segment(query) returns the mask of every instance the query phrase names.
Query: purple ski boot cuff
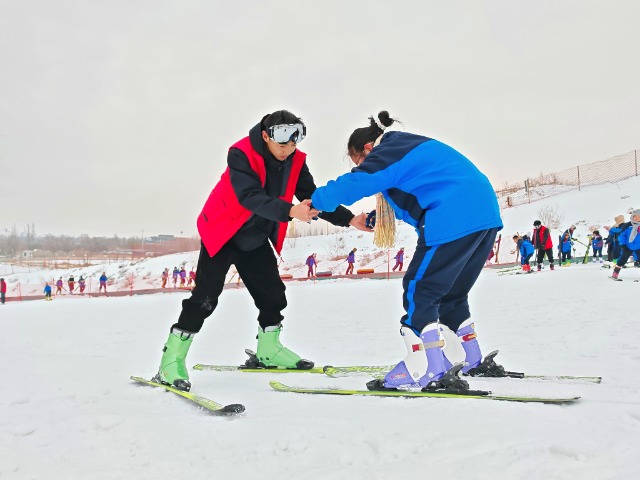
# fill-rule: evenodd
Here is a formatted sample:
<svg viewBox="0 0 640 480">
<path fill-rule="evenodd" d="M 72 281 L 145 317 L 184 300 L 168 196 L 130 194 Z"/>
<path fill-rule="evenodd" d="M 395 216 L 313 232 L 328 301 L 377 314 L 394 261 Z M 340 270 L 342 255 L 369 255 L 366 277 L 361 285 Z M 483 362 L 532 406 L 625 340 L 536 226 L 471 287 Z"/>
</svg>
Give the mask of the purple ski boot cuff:
<svg viewBox="0 0 640 480">
<path fill-rule="evenodd" d="M 472 368 L 478 367 L 482 361 L 482 356 L 481 352 L 475 331 L 474 324 L 471 324 L 458 329 L 456 333 L 461 339 L 463 348 L 464 348 L 466 355 L 465 361 L 466 365 L 462 368 L 462 373 L 467 373 Z"/>
<path fill-rule="evenodd" d="M 420 386 L 423 387 L 427 386 L 430 382 L 440 380 L 446 372 L 445 361 L 443 350 L 444 342 L 440 337 L 439 330 L 437 329 L 434 329 L 425 331 L 420 335 L 423 342 L 428 362 L 428 368 L 426 374 L 420 380 Z"/>
</svg>

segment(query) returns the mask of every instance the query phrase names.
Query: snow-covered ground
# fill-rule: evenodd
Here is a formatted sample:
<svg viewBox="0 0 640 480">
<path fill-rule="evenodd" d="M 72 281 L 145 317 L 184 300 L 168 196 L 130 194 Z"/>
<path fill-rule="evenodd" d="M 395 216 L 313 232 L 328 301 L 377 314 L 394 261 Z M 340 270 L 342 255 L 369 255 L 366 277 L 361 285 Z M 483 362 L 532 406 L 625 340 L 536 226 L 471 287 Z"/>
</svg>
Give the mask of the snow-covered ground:
<svg viewBox="0 0 640 480">
<path fill-rule="evenodd" d="M 640 384 L 634 380 L 640 364 L 640 348 L 634 336 L 638 320 L 636 301 L 640 287 L 640 269 L 628 268 L 622 272 L 623 283 L 607 280 L 610 271 L 590 263 L 527 275 L 503 275 L 486 268 L 471 295 L 472 312 L 484 352 L 500 348 L 499 360 L 510 370 L 547 374 L 603 375 L 602 385 L 514 380 L 471 380 L 471 385 L 501 394 L 581 395 L 580 403 L 566 407 L 469 400 L 309 396 L 271 391 L 268 381 L 274 379 L 301 386 L 363 387 L 367 378 L 334 379 L 305 373 L 273 374 L 191 372 L 194 391 L 222 403 L 245 403 L 247 413 L 234 419 L 212 417 L 170 393 L 132 384 L 129 375 L 153 376 L 157 368 L 163 344 L 188 292 L 115 298 L 58 298 L 54 301 L 10 302 L 0 307 L 0 346 L 5 362 L 0 399 L 0 479 L 141 479 L 174 478 L 387 479 L 411 476 L 480 479 L 614 479 L 635 477 L 640 430 Z M 320 365 L 389 364 L 402 359 L 404 347 L 398 333 L 401 305 L 401 280 L 333 280 L 289 283 L 283 343 Z M 241 364 L 244 360 L 243 348 L 255 348 L 256 308 L 245 289 L 225 290 L 217 309 L 196 338 L 186 363 Z M 578 236 L 586 235 L 589 225 L 611 224 L 614 216 L 638 205 L 638 179 L 561 195 L 550 200 L 565 216 L 565 223 L 578 225 Z M 332 268 L 339 274 L 341 259 L 332 259 L 332 237 L 304 237 L 288 243 L 283 255 L 284 265 L 297 275 L 308 253 L 317 252 L 321 270 Z M 117 283 L 126 278 L 125 269 L 157 273 L 182 261 L 196 261 L 192 252 L 114 267 L 109 273 Z M 529 231 L 542 202 L 503 211 L 507 241 L 514 231 Z M 346 251 L 357 246 L 359 257 L 371 256 L 370 266 L 384 258 L 371 244 L 371 237 L 355 231 L 343 234 Z M 405 225 L 399 239 L 411 256 L 416 237 Z M 28 272 L 6 276 L 10 284 L 29 283 Z M 511 260 L 508 247 L 501 249 L 501 261 Z M 45 278 L 58 276 L 58 272 L 38 272 Z"/>
<path fill-rule="evenodd" d="M 465 400 L 306 396 L 272 391 L 267 382 L 272 379 L 303 386 L 363 387 L 366 378 L 332 379 L 306 373 L 266 374 L 191 372 L 194 391 L 223 403 L 245 403 L 246 414 L 232 420 L 212 417 L 170 393 L 131 384 L 129 375 L 151 376 L 155 372 L 168 329 L 177 316 L 183 294 L 6 303 L 0 310 L 3 333 L 0 344 L 5 362 L 0 409 L 0 479 L 66 479 L 245 478 L 384 479 L 435 474 L 446 478 L 503 479 L 605 479 L 634 478 L 640 435 L 640 386 L 634 379 L 640 363 L 640 348 L 633 336 L 638 318 L 633 306 L 640 284 L 629 280 L 640 272 L 625 271 L 626 282 L 610 282 L 599 265 L 589 264 L 526 275 L 502 276 L 491 270 L 484 271 L 472 295 L 473 313 L 484 350 L 501 349 L 500 359 L 509 369 L 551 374 L 603 375 L 601 385 L 563 384 L 513 380 L 471 380 L 472 386 L 505 393 L 583 396 L 579 404 L 565 407 Z M 289 284 L 283 342 L 318 364 L 389 364 L 404 356 L 397 323 L 401 314 L 401 280 L 347 280 Z M 245 347 L 255 348 L 256 310 L 245 289 L 224 291 L 219 307 L 195 340 L 187 364 L 204 363 L 241 364 Z"/>
</svg>

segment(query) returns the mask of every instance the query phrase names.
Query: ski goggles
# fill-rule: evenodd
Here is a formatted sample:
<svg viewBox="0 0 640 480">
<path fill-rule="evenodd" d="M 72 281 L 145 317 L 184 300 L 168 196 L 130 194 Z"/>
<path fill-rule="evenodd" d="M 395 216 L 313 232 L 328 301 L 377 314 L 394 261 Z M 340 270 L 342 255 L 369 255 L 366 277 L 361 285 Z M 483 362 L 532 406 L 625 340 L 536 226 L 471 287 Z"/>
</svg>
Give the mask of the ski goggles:
<svg viewBox="0 0 640 480">
<path fill-rule="evenodd" d="M 281 144 L 286 144 L 291 141 L 295 143 L 299 143 L 305 138 L 306 132 L 306 127 L 302 124 L 296 123 L 298 124 L 283 124 L 272 126 L 267 129 L 267 133 L 270 139 L 275 142 Z"/>
</svg>

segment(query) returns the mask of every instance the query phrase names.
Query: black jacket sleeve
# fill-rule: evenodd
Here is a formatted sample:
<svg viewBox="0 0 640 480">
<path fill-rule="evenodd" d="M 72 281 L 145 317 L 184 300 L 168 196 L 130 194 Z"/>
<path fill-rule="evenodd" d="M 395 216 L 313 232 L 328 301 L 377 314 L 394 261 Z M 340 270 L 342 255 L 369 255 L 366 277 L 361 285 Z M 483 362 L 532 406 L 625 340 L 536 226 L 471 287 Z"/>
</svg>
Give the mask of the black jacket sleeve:
<svg viewBox="0 0 640 480">
<path fill-rule="evenodd" d="M 272 221 L 281 222 L 285 222 L 290 220 L 289 214 L 292 204 L 275 197 L 269 196 L 262 185 L 259 176 L 251 167 L 248 159 L 244 153 L 238 149 L 233 148 L 229 150 L 227 162 L 229 167 L 231 183 L 235 193 L 241 205 L 255 214 Z"/>
<path fill-rule="evenodd" d="M 296 198 L 301 201 L 306 199 L 310 199 L 316 188 L 313 178 L 305 161 L 301 170 L 295 193 Z M 321 214 L 321 218 L 336 226 L 349 227 L 349 222 L 356 216 L 349 210 L 342 206 L 338 206 L 334 212 L 324 212 Z"/>
</svg>

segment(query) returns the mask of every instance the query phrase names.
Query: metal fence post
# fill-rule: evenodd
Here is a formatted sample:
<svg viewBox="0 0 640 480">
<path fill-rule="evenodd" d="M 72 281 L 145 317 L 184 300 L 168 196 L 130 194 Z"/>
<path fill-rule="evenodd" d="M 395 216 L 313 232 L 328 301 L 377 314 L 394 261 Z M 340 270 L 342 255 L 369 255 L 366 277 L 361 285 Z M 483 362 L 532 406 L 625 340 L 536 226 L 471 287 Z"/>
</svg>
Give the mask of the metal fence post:
<svg viewBox="0 0 640 480">
<path fill-rule="evenodd" d="M 577 166 L 578 185 L 579 192 L 581 190 L 580 185 L 580 168 L 581 167 Z"/>
<path fill-rule="evenodd" d="M 635 162 L 635 176 L 638 176 L 638 163 L 637 154 L 637 150 L 634 150 Z"/>
</svg>

